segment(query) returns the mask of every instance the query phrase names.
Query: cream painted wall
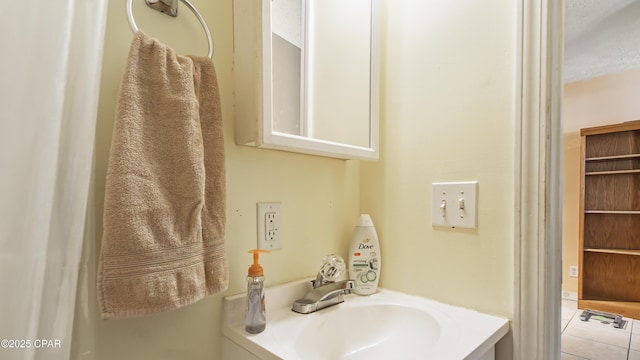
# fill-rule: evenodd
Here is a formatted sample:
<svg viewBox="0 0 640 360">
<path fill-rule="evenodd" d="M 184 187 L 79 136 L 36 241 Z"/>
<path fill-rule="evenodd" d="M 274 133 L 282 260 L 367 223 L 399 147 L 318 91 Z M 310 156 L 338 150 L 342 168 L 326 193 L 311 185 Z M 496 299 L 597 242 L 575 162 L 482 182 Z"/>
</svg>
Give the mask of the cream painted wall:
<svg viewBox="0 0 640 360">
<path fill-rule="evenodd" d="M 580 161 L 580 129 L 583 128 L 611 124 L 640 119 L 640 104 L 637 100 L 637 95 L 640 91 L 640 68 L 624 72 L 567 84 L 564 88 L 563 111 L 564 152 L 563 163 L 563 243 L 562 247 L 563 255 L 563 292 L 578 292 L 578 279 L 569 277 L 569 265 L 578 265 L 579 233 Z"/>
<path fill-rule="evenodd" d="M 371 214 L 378 230 L 382 249 L 382 286 L 431 298 L 453 304 L 513 318 L 514 248 L 514 214 L 515 52 L 515 3 L 495 0 L 478 2 L 399 0 L 383 0 L 382 57 L 381 151 L 379 163 L 361 163 L 361 209 Z M 479 180 L 478 230 L 436 228 L 431 226 L 431 182 Z"/>
<path fill-rule="evenodd" d="M 350 233 L 360 211 L 372 214 L 382 244 L 382 286 L 513 318 L 513 219 L 515 56 L 515 5 L 506 1 L 463 2 L 404 0 L 382 0 L 381 157 L 377 163 L 338 160 L 235 146 L 233 142 L 232 21 L 232 0 L 192 0 L 210 24 L 216 46 L 215 61 L 222 93 L 227 157 L 227 250 L 230 260 L 230 288 L 225 294 L 243 292 L 245 271 L 250 260 L 246 250 L 255 245 L 255 201 L 281 200 L 284 205 L 284 250 L 263 257 L 268 286 L 315 274 L 321 257 L 333 251 L 346 257 Z M 79 290 L 78 320 L 74 335 L 77 359 L 219 359 L 222 327 L 221 299 L 224 294 L 211 296 L 193 305 L 169 313 L 131 320 L 103 321 L 96 318 L 95 283 L 92 276 Z M 116 97 L 131 36 L 121 2 L 110 1 L 96 145 L 95 197 L 95 233 L 89 234 L 86 242 L 99 248 L 104 182 Z M 479 180 L 479 229 L 471 230 L 433 228 L 430 224 L 431 182 Z M 172 19 L 137 5 L 135 14 L 141 28 L 182 52 L 206 53 L 206 43 L 198 24 L 184 8 L 179 19 Z M 97 251 L 89 254 L 88 271 L 95 270 Z M 93 341 L 97 352 L 89 353 Z"/>
<path fill-rule="evenodd" d="M 244 292 L 246 271 L 252 260 L 246 250 L 256 247 L 255 203 L 261 201 L 281 201 L 283 205 L 283 225 L 284 249 L 262 257 L 267 286 L 315 275 L 323 256 L 334 252 L 346 257 L 351 233 L 359 215 L 359 162 L 340 160 L 237 146 L 233 141 L 233 53 L 232 0 L 192 0 L 209 24 L 215 43 L 214 61 L 220 85 L 224 120 L 227 180 L 227 210 L 226 245 L 230 268 L 230 285 L 228 291 L 207 298 L 193 305 L 168 313 L 129 320 L 100 320 L 96 312 L 95 271 L 101 234 L 104 185 L 117 94 L 132 34 L 126 19 L 123 1 L 109 1 L 109 8 L 96 139 L 95 186 L 93 217 L 88 221 L 95 223 L 95 232 L 87 235 L 86 271 L 88 280 L 80 283 L 74 333 L 74 359 L 122 360 L 167 359 L 213 360 L 221 358 L 222 314 L 222 296 Z M 139 27 L 182 53 L 207 54 L 205 34 L 196 19 L 182 3 L 179 17 L 174 19 L 149 9 L 141 1 L 135 1 L 134 14 Z"/>
</svg>

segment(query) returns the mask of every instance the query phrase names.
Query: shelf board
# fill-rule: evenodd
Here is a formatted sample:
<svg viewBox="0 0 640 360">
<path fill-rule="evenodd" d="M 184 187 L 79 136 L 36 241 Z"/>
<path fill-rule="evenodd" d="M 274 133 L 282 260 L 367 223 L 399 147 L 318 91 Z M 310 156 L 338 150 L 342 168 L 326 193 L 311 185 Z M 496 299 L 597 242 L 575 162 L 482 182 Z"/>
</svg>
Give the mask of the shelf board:
<svg viewBox="0 0 640 360">
<path fill-rule="evenodd" d="M 640 215 L 640 211 L 628 210 L 620 210 L 616 211 L 612 210 L 585 210 L 584 213 L 587 214 L 612 214 L 633 215 Z"/>
<path fill-rule="evenodd" d="M 625 131 L 629 131 L 640 130 L 640 120 L 636 120 L 617 124 L 607 125 L 595 127 L 587 128 L 583 128 L 580 132 L 581 136 L 585 136 L 603 134 L 624 132 Z"/>
<path fill-rule="evenodd" d="M 640 173 L 640 169 L 635 169 L 631 170 L 615 170 L 605 171 L 589 172 L 585 172 L 585 175 L 589 176 L 590 175 L 608 175 L 623 174 Z"/>
<path fill-rule="evenodd" d="M 627 154 L 623 155 L 616 155 L 608 156 L 594 157 L 586 158 L 585 161 L 597 161 L 616 160 L 620 160 L 629 159 L 640 158 L 640 154 Z"/>
<path fill-rule="evenodd" d="M 624 249 L 612 249 L 592 248 L 587 248 L 583 250 L 586 252 L 590 252 L 601 253 L 612 254 L 627 255 L 640 256 L 640 250 Z"/>
</svg>

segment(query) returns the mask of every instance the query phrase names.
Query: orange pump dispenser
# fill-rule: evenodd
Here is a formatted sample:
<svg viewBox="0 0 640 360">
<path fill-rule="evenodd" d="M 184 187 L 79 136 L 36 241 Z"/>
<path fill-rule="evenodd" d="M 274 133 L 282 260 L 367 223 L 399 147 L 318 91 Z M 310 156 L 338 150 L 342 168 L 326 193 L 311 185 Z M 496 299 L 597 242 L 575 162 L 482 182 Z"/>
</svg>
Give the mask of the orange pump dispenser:
<svg viewBox="0 0 640 360">
<path fill-rule="evenodd" d="M 249 250 L 248 252 L 253 254 L 253 263 L 249 268 L 248 272 L 248 276 L 255 277 L 264 275 L 262 266 L 259 263 L 259 254 L 262 253 L 268 253 L 271 251 L 267 250 L 253 249 L 254 250 Z"/>
<path fill-rule="evenodd" d="M 264 275 L 262 266 L 259 263 L 259 253 L 268 253 L 268 250 L 261 250 L 255 249 L 248 252 L 253 254 L 253 264 L 249 267 L 247 279 L 247 312 L 245 320 L 245 329 L 248 333 L 255 334 L 262 332 L 266 326 L 266 312 L 264 296 Z"/>
</svg>

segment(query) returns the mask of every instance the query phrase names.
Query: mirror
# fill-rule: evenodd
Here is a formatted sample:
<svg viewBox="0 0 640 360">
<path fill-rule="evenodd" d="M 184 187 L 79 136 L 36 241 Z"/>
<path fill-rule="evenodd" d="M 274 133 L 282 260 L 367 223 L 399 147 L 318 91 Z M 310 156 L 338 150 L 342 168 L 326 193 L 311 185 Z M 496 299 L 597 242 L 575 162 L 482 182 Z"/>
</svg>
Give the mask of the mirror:
<svg viewBox="0 0 640 360">
<path fill-rule="evenodd" d="M 304 93 L 303 54 L 303 13 L 302 0 L 272 0 L 271 22 L 272 90 L 273 112 L 273 131 L 294 135 L 307 136 L 307 131 L 303 116 Z"/>
<path fill-rule="evenodd" d="M 377 0 L 262 0 L 261 15 L 243 0 L 236 0 L 234 11 L 235 15 L 236 109 L 236 142 L 240 144 L 350 159 L 377 159 L 378 132 L 378 67 Z M 263 64 L 254 64 L 253 68 L 261 74 L 261 88 L 254 91 L 253 96 L 261 99 L 262 109 L 251 111 L 244 107 L 251 105 L 246 96 L 246 86 L 252 85 L 242 65 L 252 63 L 242 56 L 252 56 L 251 51 L 243 51 L 251 40 L 251 30 L 246 30 L 241 22 L 251 21 L 261 17 L 261 50 L 258 54 Z M 254 120 L 245 118 L 257 115 L 258 123 Z M 252 125 L 257 125 L 257 130 L 250 129 Z"/>
<path fill-rule="evenodd" d="M 355 145 L 366 148 L 371 146 L 369 133 L 370 119 L 371 0 L 272 0 L 272 34 L 273 130 L 277 132 Z"/>
</svg>

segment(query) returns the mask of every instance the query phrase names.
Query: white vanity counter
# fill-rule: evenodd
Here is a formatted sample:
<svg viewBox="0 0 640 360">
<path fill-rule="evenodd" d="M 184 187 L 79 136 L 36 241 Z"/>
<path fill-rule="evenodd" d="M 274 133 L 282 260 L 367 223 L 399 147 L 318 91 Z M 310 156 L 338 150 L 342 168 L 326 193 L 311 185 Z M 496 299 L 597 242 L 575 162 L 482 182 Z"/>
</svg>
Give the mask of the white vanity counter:
<svg viewBox="0 0 640 360">
<path fill-rule="evenodd" d="M 225 316 L 223 347 L 223 358 L 231 360 L 246 359 L 389 359 L 495 359 L 495 344 L 509 331 L 509 321 L 503 318 L 485 314 L 394 291 L 379 289 L 377 293 L 369 296 L 347 295 L 343 303 L 306 315 L 291 312 L 291 305 L 295 299 L 302 297 L 311 287 L 309 280 L 302 280 L 266 289 L 267 326 L 264 332 L 254 335 L 244 332 L 245 294 L 224 298 Z"/>
</svg>

